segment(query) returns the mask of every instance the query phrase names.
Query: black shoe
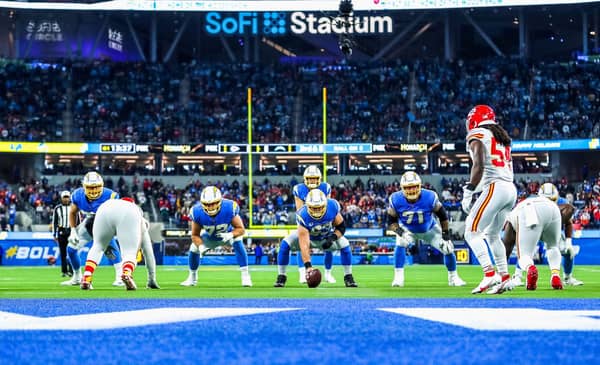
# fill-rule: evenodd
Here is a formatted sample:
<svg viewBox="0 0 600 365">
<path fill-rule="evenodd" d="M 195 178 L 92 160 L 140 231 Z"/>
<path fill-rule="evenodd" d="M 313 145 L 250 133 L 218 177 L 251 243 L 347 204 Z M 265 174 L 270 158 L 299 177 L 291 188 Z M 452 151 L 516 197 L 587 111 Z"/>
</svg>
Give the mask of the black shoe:
<svg viewBox="0 0 600 365">
<path fill-rule="evenodd" d="M 287 279 L 287 276 L 285 275 L 280 275 L 282 274 L 278 275 L 276 282 L 274 285 L 274 287 L 284 287 L 286 283 Z"/>
<path fill-rule="evenodd" d="M 150 289 L 160 289 L 160 287 L 155 280 L 149 280 L 147 283 L 147 288 Z"/>
<path fill-rule="evenodd" d="M 61 275 L 62 277 L 66 277 L 69 276 L 68 273 L 62 273 Z"/>
<path fill-rule="evenodd" d="M 348 274 L 344 276 L 344 282 L 346 287 L 358 287 L 357 283 L 355 282 L 352 274 Z"/>
</svg>

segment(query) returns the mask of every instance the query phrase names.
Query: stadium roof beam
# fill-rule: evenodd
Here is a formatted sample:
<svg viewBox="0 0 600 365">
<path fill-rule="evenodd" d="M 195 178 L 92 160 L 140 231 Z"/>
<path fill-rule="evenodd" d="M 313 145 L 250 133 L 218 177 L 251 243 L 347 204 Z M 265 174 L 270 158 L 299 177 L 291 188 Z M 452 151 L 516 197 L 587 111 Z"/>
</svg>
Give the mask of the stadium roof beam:
<svg viewBox="0 0 600 365">
<path fill-rule="evenodd" d="M 585 10 L 582 10 L 582 49 L 583 55 L 588 55 L 588 16 Z"/>
<path fill-rule="evenodd" d="M 423 34 L 435 23 L 435 19 L 434 21 L 429 22 L 422 27 L 405 43 L 400 47 L 396 49 L 393 53 L 389 55 L 386 59 L 389 59 L 393 57 L 405 49 Z"/>
<path fill-rule="evenodd" d="M 134 43 L 143 62 L 146 62 L 147 60 L 143 50 L 140 44 L 139 39 L 137 35 L 137 33 L 130 20 L 130 16 L 126 16 L 125 19 L 128 27 L 133 39 Z"/>
<path fill-rule="evenodd" d="M 376 61 L 381 58 L 401 40 L 407 34 L 413 29 L 426 14 L 426 12 L 423 12 L 407 26 L 395 37 L 372 58 L 372 61 Z"/>
<path fill-rule="evenodd" d="M 163 60 L 165 63 L 169 61 L 178 43 L 185 31 L 190 20 L 190 16 L 186 16 L 184 21 L 180 29 L 178 30 L 177 34 L 174 39 Z"/>
<path fill-rule="evenodd" d="M 503 52 L 502 52 L 492 40 L 483 30 L 472 18 L 468 13 L 464 12 L 463 14 L 464 16 L 467 20 L 476 30 L 479 34 L 484 40 L 494 51 L 498 56 L 504 56 Z"/>
<path fill-rule="evenodd" d="M 527 33 L 525 13 L 522 7 L 519 10 L 519 15 L 518 19 L 519 25 L 519 54 L 522 59 L 528 57 L 528 49 L 529 47 Z"/>
<path fill-rule="evenodd" d="M 109 22 L 110 16 L 111 15 L 105 14 L 104 15 L 104 20 L 98 32 L 91 51 L 91 57 L 94 58 L 95 56 L 96 50 L 103 34 L 104 34 Z"/>
</svg>

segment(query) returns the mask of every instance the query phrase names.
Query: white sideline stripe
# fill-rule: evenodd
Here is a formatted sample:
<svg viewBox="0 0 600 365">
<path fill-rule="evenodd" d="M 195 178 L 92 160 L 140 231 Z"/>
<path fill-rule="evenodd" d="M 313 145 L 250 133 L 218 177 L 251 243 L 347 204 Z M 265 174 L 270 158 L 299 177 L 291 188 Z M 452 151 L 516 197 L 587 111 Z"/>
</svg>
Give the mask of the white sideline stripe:
<svg viewBox="0 0 600 365">
<path fill-rule="evenodd" d="M 170 323 L 249 315 L 298 310 L 302 308 L 180 308 L 161 308 L 127 311 L 86 314 L 49 317 L 41 317 L 24 315 L 0 311 L 0 330 L 96 330 L 143 326 Z"/>
<path fill-rule="evenodd" d="M 379 310 L 418 318 L 426 320 L 444 323 L 479 330 L 510 330 L 521 331 L 526 330 L 571 331 L 600 331 L 600 310 L 550 310 L 531 308 L 378 308 Z"/>
</svg>

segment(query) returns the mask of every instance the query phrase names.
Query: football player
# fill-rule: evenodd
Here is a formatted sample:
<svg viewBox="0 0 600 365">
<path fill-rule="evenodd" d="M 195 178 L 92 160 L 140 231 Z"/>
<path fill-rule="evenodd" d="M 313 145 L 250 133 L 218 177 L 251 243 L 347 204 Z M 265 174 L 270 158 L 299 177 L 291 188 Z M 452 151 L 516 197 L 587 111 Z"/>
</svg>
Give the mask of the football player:
<svg viewBox="0 0 600 365">
<path fill-rule="evenodd" d="M 298 239 L 293 246 L 284 239 L 280 246 L 280 253 L 278 265 L 278 276 L 274 287 L 284 287 L 287 280 L 286 270 L 289 262 L 289 250 L 301 250 L 302 260 L 307 271 L 306 275 L 312 270 L 311 259 L 311 247 L 327 251 L 340 251 L 342 265 L 345 273 L 344 282 L 346 287 L 357 287 L 352 274 L 352 255 L 349 241 L 343 236 L 346 230 L 344 220 L 341 214 L 341 207 L 337 201 L 329 198 L 319 189 L 312 189 L 306 197 L 305 204 L 296 214 L 298 223 L 297 224 Z"/>
<path fill-rule="evenodd" d="M 148 288 L 159 289 L 155 276 L 155 263 L 151 243 L 149 238 L 147 221 L 143 217 L 143 213 L 131 198 L 108 200 L 97 209 L 93 231 L 94 242 L 88 254 L 84 272 L 80 287 L 84 290 L 91 290 L 93 274 L 106 249 L 115 235 L 119 241 L 123 262 L 121 278 L 127 290 L 136 290 L 137 286 L 133 278 L 133 273 L 136 266 L 138 251 L 141 247 L 144 252 L 149 275 Z"/>
<path fill-rule="evenodd" d="M 293 189 L 293 193 L 295 200 L 295 207 L 297 212 L 303 206 L 307 195 L 311 189 L 320 189 L 329 199 L 331 191 L 331 185 L 322 181 L 322 174 L 318 167 L 314 165 L 310 165 L 305 170 L 303 175 L 304 183 L 295 185 Z M 331 272 L 333 264 L 333 253 L 330 251 L 324 251 L 325 281 L 329 283 L 337 283 Z M 306 283 L 306 272 L 302 260 L 300 251 L 298 251 L 297 255 L 299 270 L 299 283 Z M 291 246 L 297 247 L 298 235 L 297 231 L 294 231 L 283 239 Z M 281 256 L 277 260 L 283 260 Z"/>
<path fill-rule="evenodd" d="M 242 240 L 245 230 L 243 222 L 239 214 L 239 207 L 236 202 L 223 198 L 219 189 L 214 186 L 208 186 L 201 191 L 200 203 L 193 207 L 190 214 L 192 224 L 191 233 L 191 243 L 189 253 L 189 274 L 187 279 L 180 284 L 184 286 L 195 286 L 197 282 L 197 272 L 200 262 L 200 256 L 204 251 L 228 244 L 233 247 L 240 269 L 242 286 L 251 288 L 252 282 L 248 268 L 248 257 Z"/>
<path fill-rule="evenodd" d="M 560 269 L 561 255 L 559 249 L 559 245 L 561 225 L 561 213 L 556 203 L 558 192 L 554 184 L 543 184 L 539 191 L 539 195 L 531 195 L 516 205 L 507 218 L 503 240 L 505 247 L 511 251 L 516 242 L 518 261 L 519 266 L 527 272 L 527 290 L 533 290 L 537 289 L 538 271 L 534 264 L 532 256 L 536 249 L 539 239 L 546 243 L 548 263 L 551 271 L 551 286 L 555 289 L 564 289 L 560 277 Z M 501 284 L 497 284 L 498 290 L 511 290 L 511 285 L 500 289 Z"/>
<path fill-rule="evenodd" d="M 448 225 L 448 216 L 446 211 L 435 192 L 421 187 L 422 183 L 420 176 L 411 170 L 402 175 L 400 183 L 401 191 L 392 193 L 389 198 L 389 205 L 387 211 L 388 229 L 396 233 L 396 245 L 394 254 L 395 272 L 392 287 L 404 287 L 404 268 L 406 253 L 406 247 L 418 239 L 424 240 L 444 254 L 444 259 L 448 272 L 448 286 L 462 286 L 467 285 L 459 276 L 456 270 L 456 258 L 454 252 L 454 246 L 451 240 Z"/>
<path fill-rule="evenodd" d="M 559 208 L 561 215 L 561 227 L 563 230 L 558 245 L 560 251 L 563 257 L 563 277 L 565 285 L 576 286 L 583 285 L 583 282 L 577 279 L 572 275 L 574 263 L 574 258 L 579 252 L 580 246 L 572 244 L 572 235 L 573 233 L 572 218 L 575 208 L 569 203 L 567 199 L 559 196 L 557 188 L 552 183 L 545 183 L 539 189 L 538 194 L 547 198 L 555 202 Z M 523 271 L 518 264 L 513 279 L 514 286 L 523 286 L 522 280 Z M 507 250 L 510 249 L 509 253 L 512 252 L 512 246 L 507 246 Z"/>
<path fill-rule="evenodd" d="M 74 272 L 73 277 L 69 280 L 62 282 L 61 285 L 79 285 L 82 279 L 81 268 L 81 262 L 78 251 L 93 240 L 93 227 L 97 210 L 107 200 L 119 198 L 118 193 L 110 189 L 104 187 L 103 180 L 100 174 L 94 171 L 86 173 L 82 181 L 82 186 L 73 192 L 71 200 L 72 200 L 69 213 L 69 224 L 71 229 L 67 251 Z M 113 265 L 115 270 L 115 280 L 112 285 L 117 286 L 125 285 L 121 279 L 121 259 L 119 250 L 116 242 L 113 238 L 110 243 L 105 252 L 108 259 Z M 78 226 L 78 213 L 84 214 L 84 218 Z"/>
<path fill-rule="evenodd" d="M 511 285 L 504 245 L 499 237 L 508 213 L 512 210 L 517 196 L 516 189 L 513 183 L 513 172 L 511 154 L 511 140 L 506 131 L 496 123 L 495 114 L 492 108 L 486 105 L 476 105 L 468 114 L 466 121 L 467 134 L 466 139 L 466 147 L 472 161 L 472 165 L 469 182 L 463 187 L 462 209 L 467 214 L 464 237 L 483 269 L 484 276 L 478 286 L 472 290 L 473 294 L 482 293 L 498 282 L 506 286 Z M 488 251 L 488 245 L 492 252 L 498 273 L 497 274 Z M 501 287 L 489 293 L 494 294 L 504 292 Z M 480 196 L 473 202 L 473 194 L 481 192 Z"/>
</svg>

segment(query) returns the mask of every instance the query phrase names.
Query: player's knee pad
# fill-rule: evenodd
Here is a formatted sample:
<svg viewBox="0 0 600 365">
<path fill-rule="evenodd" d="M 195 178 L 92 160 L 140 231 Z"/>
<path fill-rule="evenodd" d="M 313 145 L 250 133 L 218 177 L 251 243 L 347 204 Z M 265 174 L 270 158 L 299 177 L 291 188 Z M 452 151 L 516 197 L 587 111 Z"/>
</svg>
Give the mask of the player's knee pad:
<svg viewBox="0 0 600 365">
<path fill-rule="evenodd" d="M 190 246 L 189 252 L 199 254 L 201 253 L 199 246 L 195 245 L 197 244 L 192 243 Z"/>
<path fill-rule="evenodd" d="M 407 239 L 406 239 L 402 236 L 396 236 L 396 246 L 403 247 L 405 248 L 408 247 L 409 243 Z"/>
<path fill-rule="evenodd" d="M 485 235 L 483 232 L 471 231 L 466 231 L 464 235 L 465 240 L 469 243 L 475 241 L 484 241 L 485 239 Z"/>
<path fill-rule="evenodd" d="M 445 240 L 441 239 L 439 243 L 439 248 L 440 252 L 444 255 L 448 255 L 454 253 L 454 246 L 452 241 L 450 240 Z"/>
</svg>

